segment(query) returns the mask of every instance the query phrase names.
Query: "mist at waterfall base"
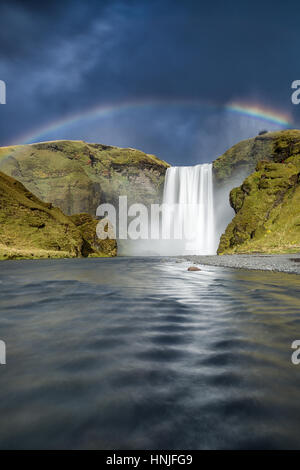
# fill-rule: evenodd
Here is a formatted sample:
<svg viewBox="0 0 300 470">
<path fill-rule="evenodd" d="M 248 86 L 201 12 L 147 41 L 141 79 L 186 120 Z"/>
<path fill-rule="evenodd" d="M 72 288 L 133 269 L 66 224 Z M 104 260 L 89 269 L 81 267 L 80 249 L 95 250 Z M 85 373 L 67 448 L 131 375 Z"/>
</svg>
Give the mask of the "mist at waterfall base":
<svg viewBox="0 0 300 470">
<path fill-rule="evenodd" d="M 149 231 L 150 235 L 148 239 L 126 240 L 118 240 L 119 255 L 145 256 L 162 255 L 215 255 L 220 235 L 232 217 L 234 211 L 230 208 L 228 199 L 229 189 L 225 198 L 218 190 L 217 196 L 218 208 L 214 203 L 213 179 L 212 164 L 207 163 L 202 165 L 175 167 L 168 168 L 165 178 L 162 206 L 163 210 L 159 218 L 154 219 L 150 217 L 149 223 L 151 227 Z M 151 238 L 152 232 L 159 233 L 159 239 Z"/>
</svg>

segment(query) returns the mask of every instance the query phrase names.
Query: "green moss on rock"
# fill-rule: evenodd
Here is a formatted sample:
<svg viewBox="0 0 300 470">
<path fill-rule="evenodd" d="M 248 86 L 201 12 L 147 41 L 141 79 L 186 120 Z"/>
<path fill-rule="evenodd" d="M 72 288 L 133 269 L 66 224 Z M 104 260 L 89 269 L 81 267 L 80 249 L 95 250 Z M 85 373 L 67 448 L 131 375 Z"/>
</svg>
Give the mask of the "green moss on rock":
<svg viewBox="0 0 300 470">
<path fill-rule="evenodd" d="M 49 203 L 43 202 L 16 180 L 0 171 L 0 259 L 45 258 L 55 258 L 110 255 L 112 250 L 101 252 L 100 246 L 95 249 L 94 243 L 91 243 L 92 235 L 92 229 L 97 223 L 87 214 L 88 220 L 85 225 L 76 224 L 58 208 Z"/>
<path fill-rule="evenodd" d="M 56 141 L 33 144 L 0 148 L 0 170 L 22 182 L 27 188 L 42 200 L 51 202 L 68 215 L 85 212 L 95 216 L 97 206 L 104 202 L 117 206 L 119 195 L 127 195 L 129 204 L 137 202 L 146 204 L 157 203 L 161 197 L 164 181 L 164 177 L 168 164 L 154 156 L 135 149 L 126 149 L 98 144 L 91 144 L 81 141 Z"/>
<path fill-rule="evenodd" d="M 296 252 L 300 250 L 300 218 L 299 214 L 300 200 L 300 186 L 299 182 L 300 160 L 296 155 L 291 156 L 291 145 L 287 153 L 285 144 L 282 159 L 278 153 L 278 159 L 281 163 L 261 161 L 257 164 L 256 169 L 243 183 L 239 188 L 234 188 L 230 194 L 230 202 L 236 213 L 232 221 L 221 238 L 217 254 L 262 252 L 263 253 L 273 253 Z"/>
<path fill-rule="evenodd" d="M 103 255 L 112 257 L 117 255 L 117 243 L 115 238 L 102 240 L 97 237 L 96 230 L 97 225 L 99 221 L 93 218 L 91 215 L 83 213 L 84 214 L 77 214 L 70 216 L 70 218 L 74 224 L 78 227 L 85 241 L 83 249 L 85 256 L 90 256 Z"/>
<path fill-rule="evenodd" d="M 250 139 L 245 140 L 240 142 L 229 149 L 221 156 L 213 162 L 213 170 L 216 183 L 220 185 L 225 183 L 239 173 L 245 174 L 249 174 L 254 170 L 257 163 L 262 160 L 268 161 L 281 162 L 300 154 L 300 130 L 284 130 L 275 132 L 268 132 Z"/>
</svg>

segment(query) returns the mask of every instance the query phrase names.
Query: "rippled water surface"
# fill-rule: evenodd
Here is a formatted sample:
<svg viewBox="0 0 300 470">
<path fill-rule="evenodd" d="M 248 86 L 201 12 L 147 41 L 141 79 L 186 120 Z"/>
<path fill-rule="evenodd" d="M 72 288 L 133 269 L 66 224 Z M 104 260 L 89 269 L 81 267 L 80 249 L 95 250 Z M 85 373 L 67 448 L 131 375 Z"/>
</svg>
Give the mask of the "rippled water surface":
<svg viewBox="0 0 300 470">
<path fill-rule="evenodd" d="M 0 448 L 181 449 L 300 448 L 300 367 L 291 363 L 291 341 L 300 338 L 300 293 L 298 276 L 278 273 L 241 271 L 203 266 L 201 272 L 187 272 L 187 264 L 172 259 L 148 258 L 119 258 L 111 259 L 28 261 L 0 262 L 0 338 L 7 344 L 7 364 L 0 367 Z"/>
</svg>

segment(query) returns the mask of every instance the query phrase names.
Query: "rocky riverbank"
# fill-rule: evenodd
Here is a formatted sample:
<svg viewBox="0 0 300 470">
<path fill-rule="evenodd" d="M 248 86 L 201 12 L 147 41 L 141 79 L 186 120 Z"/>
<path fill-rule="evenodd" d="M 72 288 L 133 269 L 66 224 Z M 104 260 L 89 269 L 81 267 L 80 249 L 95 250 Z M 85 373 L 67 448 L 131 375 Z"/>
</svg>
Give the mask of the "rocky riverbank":
<svg viewBox="0 0 300 470">
<path fill-rule="evenodd" d="M 282 254 L 278 255 L 258 254 L 245 255 L 243 254 L 235 255 L 211 256 L 186 256 L 180 258 L 187 260 L 192 263 L 198 265 L 206 265 L 241 269 L 254 270 L 285 272 L 287 273 L 300 274 L 300 254 Z"/>
</svg>

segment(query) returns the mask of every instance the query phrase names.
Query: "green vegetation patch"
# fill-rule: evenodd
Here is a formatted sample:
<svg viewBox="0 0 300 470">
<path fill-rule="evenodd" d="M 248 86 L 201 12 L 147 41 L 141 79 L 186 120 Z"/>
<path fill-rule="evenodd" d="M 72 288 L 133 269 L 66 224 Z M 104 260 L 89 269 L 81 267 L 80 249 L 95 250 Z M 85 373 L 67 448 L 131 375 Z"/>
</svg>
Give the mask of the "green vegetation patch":
<svg viewBox="0 0 300 470">
<path fill-rule="evenodd" d="M 217 254 L 234 253 L 249 253 L 253 252 L 276 253 L 296 252 L 300 250 L 300 195 L 299 174 L 300 162 L 297 156 L 287 159 L 283 159 L 282 163 L 262 161 L 257 164 L 256 171 L 246 178 L 241 186 L 232 190 L 230 194 L 230 202 L 236 213 L 232 221 L 221 238 Z"/>
<path fill-rule="evenodd" d="M 0 171 L 0 258 L 4 259 L 76 257 L 87 256 L 113 256 L 117 253 L 111 249 L 107 252 L 103 246 L 103 251 L 93 243 L 90 244 L 92 230 L 98 223 L 87 214 L 88 220 L 85 225 L 75 224 L 73 220 L 64 214 L 60 209 L 55 207 L 50 203 L 43 202 L 16 180 Z"/>
</svg>

